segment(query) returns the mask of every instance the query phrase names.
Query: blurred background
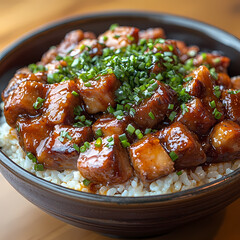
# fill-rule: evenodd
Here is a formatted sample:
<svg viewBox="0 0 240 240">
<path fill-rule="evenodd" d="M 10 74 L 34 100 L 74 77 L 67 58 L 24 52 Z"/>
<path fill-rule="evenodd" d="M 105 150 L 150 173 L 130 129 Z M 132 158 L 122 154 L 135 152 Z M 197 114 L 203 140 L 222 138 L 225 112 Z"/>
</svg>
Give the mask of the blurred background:
<svg viewBox="0 0 240 240">
<path fill-rule="evenodd" d="M 63 1 L 57 0 L 0 0 L 0 8 L 1 12 L 0 17 L 0 21 L 1 25 L 0 30 L 0 50 L 1 50 L 10 43 L 27 32 L 53 21 L 81 14 L 86 14 L 92 12 L 101 11 L 122 10 L 120 9 L 137 10 L 152 11 L 175 14 L 192 18 L 214 25 L 231 33 L 240 38 L 240 0 L 203 0 L 199 1 L 187 0 L 119 0 L 67 0 Z"/>
<path fill-rule="evenodd" d="M 18 38 L 30 31 L 54 21 L 78 15 L 102 11 L 121 10 L 132 10 L 151 11 L 174 14 L 192 18 L 211 24 L 227 31 L 240 38 L 240 0 L 203 0 L 199 1 L 187 0 L 106 0 L 67 0 L 63 1 L 59 0 L 0 0 L 0 51 Z M 48 215 L 36 207 L 26 200 L 13 189 L 0 174 L 0 210 L 1 214 L 0 223 L 0 240 L 37 240 L 41 239 L 46 240 L 73 240 L 77 239 L 88 240 L 110 240 L 110 238 L 85 230 L 76 228 L 60 221 Z M 223 240 L 227 239 L 234 240 L 238 240 L 240 235 L 239 223 L 240 209 L 240 199 L 225 209 L 213 215 L 182 227 L 173 232 L 154 239 L 165 240 L 178 239 L 193 240 Z"/>
</svg>

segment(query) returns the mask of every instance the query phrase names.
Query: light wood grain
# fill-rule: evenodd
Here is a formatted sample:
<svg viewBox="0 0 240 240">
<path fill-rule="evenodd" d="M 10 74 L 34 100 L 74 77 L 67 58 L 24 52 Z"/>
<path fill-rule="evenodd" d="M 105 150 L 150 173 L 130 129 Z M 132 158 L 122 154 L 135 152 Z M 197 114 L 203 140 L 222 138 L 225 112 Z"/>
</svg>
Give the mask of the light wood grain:
<svg viewBox="0 0 240 240">
<path fill-rule="evenodd" d="M 31 0 L 0 0 L 0 51 L 2 49 L 21 36 L 34 29 L 50 22 L 80 14 L 84 14 L 92 12 L 103 11 L 126 9 L 131 10 L 142 10 L 162 12 L 175 14 L 193 18 L 212 24 L 240 37 L 240 0 L 230 0 L 226 1 L 222 0 L 206 0 L 196 1 L 188 0 L 178 1 L 170 0 L 166 1 L 150 0 L 122 0 L 118 1 L 114 0 L 89 0 L 87 1 L 75 0 L 62 1 L 58 0 L 43 0 L 39 1 Z M 1 215 L 0 220 L 0 240 L 38 240 L 42 239 L 47 240 L 65 240 L 72 239 L 93 240 L 98 239 L 103 240 L 112 239 L 96 233 L 74 227 L 64 223 L 48 215 L 27 201 L 11 187 L 0 174 L 0 211 Z M 212 240 L 226 240 L 224 239 L 237 240 L 240 238 L 240 230 L 239 226 L 240 212 L 240 199 L 222 211 L 193 223 L 187 225 L 161 237 L 154 238 L 161 240 L 181 239 L 190 240 Z"/>
</svg>

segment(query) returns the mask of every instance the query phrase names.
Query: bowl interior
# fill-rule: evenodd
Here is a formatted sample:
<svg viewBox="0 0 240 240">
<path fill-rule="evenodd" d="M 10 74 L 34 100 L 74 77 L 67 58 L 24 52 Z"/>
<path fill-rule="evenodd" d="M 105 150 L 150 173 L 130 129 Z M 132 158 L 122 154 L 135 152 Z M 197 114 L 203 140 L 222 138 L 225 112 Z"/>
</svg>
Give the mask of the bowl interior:
<svg viewBox="0 0 240 240">
<path fill-rule="evenodd" d="M 239 66 L 240 58 L 240 40 L 225 32 L 206 24 L 185 18 L 163 14 L 136 12 L 117 12 L 113 13 L 101 13 L 92 15 L 82 16 L 70 19 L 63 20 L 62 22 L 54 23 L 27 35 L 2 52 L 0 56 L 0 92 L 4 89 L 15 72 L 19 68 L 35 62 L 39 61 L 43 53 L 48 50 L 48 48 L 59 43 L 67 32 L 78 28 L 87 31 L 92 31 L 97 35 L 107 30 L 112 23 L 117 23 L 121 25 L 135 26 L 141 29 L 145 29 L 151 27 L 162 27 L 165 31 L 168 38 L 173 39 L 183 40 L 189 45 L 196 45 L 200 47 L 201 51 L 209 51 L 216 50 L 227 56 L 231 59 L 231 64 L 229 70 L 230 76 L 240 75 L 240 70 Z M 67 190 L 67 192 L 71 193 L 75 190 Z M 190 193 L 193 191 L 186 191 L 186 193 Z M 28 177 L 32 174 L 25 174 Z M 219 182 L 224 182 L 223 180 L 219 180 Z M 202 187 L 204 190 L 206 187 Z"/>
</svg>

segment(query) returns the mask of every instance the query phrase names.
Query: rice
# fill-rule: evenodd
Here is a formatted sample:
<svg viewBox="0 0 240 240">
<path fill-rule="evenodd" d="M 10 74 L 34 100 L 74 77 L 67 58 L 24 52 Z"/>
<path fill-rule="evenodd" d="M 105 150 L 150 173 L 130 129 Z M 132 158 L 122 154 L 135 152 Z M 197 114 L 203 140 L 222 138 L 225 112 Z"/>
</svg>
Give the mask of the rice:
<svg viewBox="0 0 240 240">
<path fill-rule="evenodd" d="M 232 172 L 240 167 L 240 160 L 234 160 L 236 161 L 214 164 L 210 165 L 204 169 L 200 166 L 196 167 L 195 170 L 182 170 L 182 175 L 177 175 L 177 172 L 172 173 L 167 176 L 148 184 L 144 184 L 135 176 L 125 183 L 109 187 L 110 186 L 97 186 L 98 189 L 96 193 L 100 195 L 130 197 L 155 195 L 178 192 L 196 187 L 210 182 L 220 178 Z M 56 184 L 79 191 L 90 192 L 91 190 L 83 184 L 84 177 L 80 173 L 79 171 L 68 170 L 62 171 L 51 170 L 37 171 L 34 170 L 34 163 L 29 159 L 21 148 L 18 142 L 16 131 L 7 125 L 3 116 L 0 120 L 0 144 L 1 150 L 17 164 L 23 168 L 39 177 Z"/>
</svg>

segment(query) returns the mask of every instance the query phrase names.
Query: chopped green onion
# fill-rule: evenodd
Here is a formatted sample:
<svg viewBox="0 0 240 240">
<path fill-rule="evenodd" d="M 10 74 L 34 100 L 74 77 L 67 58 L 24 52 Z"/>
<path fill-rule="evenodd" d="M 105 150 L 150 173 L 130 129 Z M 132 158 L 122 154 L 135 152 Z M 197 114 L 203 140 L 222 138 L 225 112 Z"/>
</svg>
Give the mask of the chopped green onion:
<svg viewBox="0 0 240 240">
<path fill-rule="evenodd" d="M 115 31 L 115 27 L 116 29 L 119 25 L 116 23 L 114 24 L 112 24 L 109 29 L 113 31 L 114 29 Z"/>
<path fill-rule="evenodd" d="M 168 109 L 172 110 L 174 108 L 174 104 L 169 104 L 168 107 Z"/>
<path fill-rule="evenodd" d="M 86 126 L 91 126 L 92 122 L 91 120 L 86 120 L 85 123 Z"/>
<path fill-rule="evenodd" d="M 135 128 L 132 124 L 128 124 L 127 129 L 126 127 L 127 132 L 131 135 L 135 132 Z"/>
<path fill-rule="evenodd" d="M 87 82 L 83 85 L 86 87 L 91 87 L 91 83 L 89 82 Z"/>
<path fill-rule="evenodd" d="M 228 93 L 231 94 L 236 94 L 240 93 L 240 89 L 238 90 L 229 90 Z"/>
<path fill-rule="evenodd" d="M 120 35 L 114 35 L 114 38 L 117 39 L 121 37 Z"/>
<path fill-rule="evenodd" d="M 72 138 L 69 134 L 69 133 L 65 131 L 61 131 L 60 133 L 60 137 L 58 138 L 60 142 L 63 142 L 65 137 L 66 138 L 68 138 L 66 139 L 72 140 Z"/>
<path fill-rule="evenodd" d="M 107 109 L 108 112 L 110 113 L 114 113 L 114 108 L 111 106 L 110 105 Z"/>
<path fill-rule="evenodd" d="M 219 119 L 222 117 L 222 113 L 220 113 L 217 109 L 216 107 L 213 112 L 214 117 L 218 120 Z"/>
<path fill-rule="evenodd" d="M 34 166 L 34 170 L 37 171 L 44 171 L 44 166 L 41 164 L 35 164 Z"/>
<path fill-rule="evenodd" d="M 173 110 L 169 116 L 169 118 L 172 122 L 173 121 L 175 117 L 177 114 L 178 113 L 174 111 Z"/>
<path fill-rule="evenodd" d="M 126 134 L 124 133 L 120 135 L 119 136 L 120 141 L 128 140 Z"/>
<path fill-rule="evenodd" d="M 134 41 L 135 39 L 133 36 L 129 35 L 127 35 L 127 37 L 130 41 Z"/>
<path fill-rule="evenodd" d="M 143 137 L 143 136 L 142 132 L 138 129 L 134 131 L 136 132 L 135 133 L 138 139 L 142 139 Z"/>
<path fill-rule="evenodd" d="M 186 104 L 181 104 L 182 114 L 183 116 L 186 112 L 190 112 L 189 111 L 187 107 Z"/>
<path fill-rule="evenodd" d="M 181 171 L 179 171 L 175 173 L 179 176 L 182 175 L 183 172 Z"/>
<path fill-rule="evenodd" d="M 119 114 L 121 117 L 123 115 L 123 111 L 122 110 L 118 110 L 113 113 L 113 114 L 116 118 Z"/>
<path fill-rule="evenodd" d="M 83 153 L 86 151 L 86 145 L 85 147 L 84 145 L 80 147 L 80 152 Z"/>
<path fill-rule="evenodd" d="M 211 108 L 215 108 L 216 106 L 216 104 L 214 100 L 209 103 L 211 107 Z"/>
<path fill-rule="evenodd" d="M 216 72 L 215 68 L 212 68 L 209 70 L 212 77 L 216 80 L 218 79 L 218 74 Z"/>
<path fill-rule="evenodd" d="M 221 94 L 221 91 L 219 86 L 215 86 L 214 89 L 214 95 L 218 98 L 220 98 Z"/>
<path fill-rule="evenodd" d="M 83 182 L 84 185 L 87 186 L 91 183 L 91 181 L 87 179 L 84 179 Z"/>
<path fill-rule="evenodd" d="M 130 142 L 129 144 L 128 140 L 124 140 L 122 141 L 121 142 L 122 146 L 125 148 L 129 147 L 130 146 Z"/>
<path fill-rule="evenodd" d="M 148 112 L 150 113 L 148 114 L 153 121 L 155 118 L 154 114 L 152 112 Z"/>
<path fill-rule="evenodd" d="M 33 105 L 34 109 L 36 109 L 36 110 L 42 107 L 42 106 L 44 102 L 46 100 L 40 97 L 39 96 L 36 100 L 36 101 Z"/>
<path fill-rule="evenodd" d="M 72 95 L 76 96 L 80 96 L 79 95 L 76 91 L 72 91 Z"/>
<path fill-rule="evenodd" d="M 99 137 L 103 136 L 103 134 L 101 128 L 100 128 L 96 130 L 95 133 L 97 137 Z"/>
<path fill-rule="evenodd" d="M 108 39 L 108 37 L 107 36 L 103 36 L 103 41 L 107 41 Z"/>
<path fill-rule="evenodd" d="M 73 146 L 73 147 L 79 154 L 80 150 L 80 149 L 78 145 L 74 143 Z"/>
<path fill-rule="evenodd" d="M 97 147 L 101 147 L 102 145 L 102 138 L 100 136 L 95 142 L 95 144 L 93 144 Z"/>
<path fill-rule="evenodd" d="M 117 104 L 116 110 L 123 110 L 123 108 L 124 110 L 123 105 Z"/>
<path fill-rule="evenodd" d="M 152 129 L 150 128 L 146 128 L 144 133 L 145 135 L 151 133 Z"/>
<path fill-rule="evenodd" d="M 170 159 L 171 157 L 172 161 L 176 161 L 178 159 L 178 155 L 173 151 L 169 153 Z"/>
<path fill-rule="evenodd" d="M 27 156 L 32 162 L 36 163 L 37 161 L 36 157 L 30 152 L 27 152 Z"/>
<path fill-rule="evenodd" d="M 90 148 L 90 144 L 87 140 L 85 143 L 84 141 L 84 147 L 85 145 L 86 149 L 89 149 Z"/>
<path fill-rule="evenodd" d="M 205 60 L 207 59 L 207 54 L 205 53 L 201 53 L 202 59 Z"/>
<path fill-rule="evenodd" d="M 216 58 L 212 60 L 214 61 L 213 62 L 216 64 L 220 63 L 221 62 L 221 58 Z"/>
</svg>

